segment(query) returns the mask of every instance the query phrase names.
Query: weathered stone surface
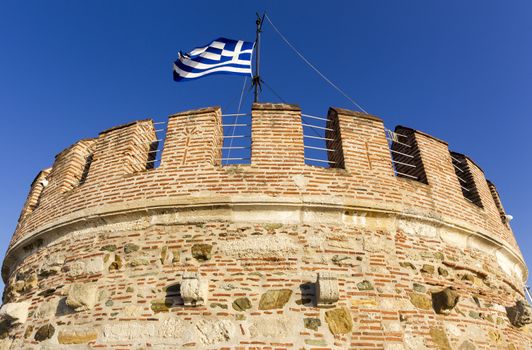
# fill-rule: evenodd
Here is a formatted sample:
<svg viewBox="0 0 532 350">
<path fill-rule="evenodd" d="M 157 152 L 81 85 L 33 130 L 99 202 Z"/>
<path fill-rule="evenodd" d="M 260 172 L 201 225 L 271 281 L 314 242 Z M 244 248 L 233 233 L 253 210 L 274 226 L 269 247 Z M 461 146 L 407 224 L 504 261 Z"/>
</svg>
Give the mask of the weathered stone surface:
<svg viewBox="0 0 532 350">
<path fill-rule="evenodd" d="M 290 319 L 285 316 L 269 316 L 265 315 L 258 318 L 253 319 L 245 332 L 249 333 L 253 337 L 264 337 L 276 339 L 283 338 L 289 335 L 293 329 L 294 324 L 294 320 Z M 243 316 L 245 315 L 239 314 Z"/>
<path fill-rule="evenodd" d="M 28 310 L 31 304 L 30 302 L 24 301 L 26 302 L 11 303 L 7 303 L 3 305 L 0 309 L 0 319 L 3 319 L 14 325 L 17 324 L 22 324 L 26 322 L 28 314 Z"/>
<path fill-rule="evenodd" d="M 43 302 L 36 311 L 35 313 L 35 317 L 43 319 L 46 319 L 55 315 L 58 305 L 58 303 L 56 299 L 55 301 L 53 301 Z"/>
<path fill-rule="evenodd" d="M 149 265 L 150 262 L 148 257 L 144 256 L 136 256 L 129 261 L 129 266 L 133 267 Z"/>
<path fill-rule="evenodd" d="M 174 252 L 167 247 L 169 246 L 163 246 L 161 249 L 160 256 L 160 260 L 163 265 L 172 263 L 174 260 Z"/>
<path fill-rule="evenodd" d="M 65 259 L 65 255 L 55 254 L 50 256 L 49 256 L 46 261 L 42 264 L 39 270 L 39 275 L 43 277 L 48 277 L 46 276 L 54 275 L 60 272 L 63 266 Z"/>
<path fill-rule="evenodd" d="M 12 288 L 15 292 L 19 293 L 23 293 L 36 289 L 38 286 L 38 278 L 36 273 L 32 272 L 27 272 L 25 273 L 19 273 L 17 276 L 17 281 Z"/>
<path fill-rule="evenodd" d="M 438 273 L 440 276 L 447 277 L 449 274 L 448 270 L 442 267 L 438 267 Z"/>
<path fill-rule="evenodd" d="M 367 235 L 369 236 L 364 236 L 363 241 L 363 250 L 370 252 L 379 252 L 383 251 L 387 253 L 394 250 L 395 246 L 395 243 L 393 239 L 389 239 L 392 237 L 373 235 Z"/>
<path fill-rule="evenodd" d="M 413 270 L 416 270 L 416 267 L 410 262 L 401 262 L 398 264 L 402 267 L 406 267 L 409 268 Z"/>
<path fill-rule="evenodd" d="M 49 339 L 54 335 L 55 331 L 55 330 L 54 326 L 50 324 L 46 324 L 38 329 L 34 337 L 35 340 L 40 342 Z"/>
<path fill-rule="evenodd" d="M 98 335 L 97 331 L 91 328 L 69 328 L 67 329 L 61 329 L 58 334 L 58 342 L 61 344 L 82 344 L 90 342 L 96 340 Z"/>
<path fill-rule="evenodd" d="M 435 271 L 435 269 L 433 265 L 428 264 L 424 264 L 420 270 L 422 273 L 433 274 Z"/>
<path fill-rule="evenodd" d="M 422 285 L 417 283 L 413 283 L 413 287 L 414 291 L 421 293 L 425 293 L 426 291 L 426 287 Z"/>
<path fill-rule="evenodd" d="M 211 257 L 212 245 L 208 244 L 194 244 L 191 249 L 192 257 L 199 261 L 206 261 L 211 259 Z"/>
<path fill-rule="evenodd" d="M 317 328 L 321 326 L 321 320 L 318 318 L 304 318 L 304 324 L 305 328 L 310 329 L 316 331 L 319 329 Z"/>
<path fill-rule="evenodd" d="M 532 309 L 525 300 L 518 300 L 514 306 L 508 307 L 506 309 L 507 314 L 511 324 L 517 327 L 522 327 L 532 323 Z"/>
<path fill-rule="evenodd" d="M 228 309 L 228 306 L 226 304 L 220 303 L 214 302 L 216 303 L 211 303 L 210 306 L 211 308 L 215 308 Z"/>
<path fill-rule="evenodd" d="M 200 340 L 202 343 L 207 345 L 227 341 L 231 339 L 235 336 L 236 331 L 236 327 L 231 321 L 227 320 L 201 320 L 196 324 L 196 328 L 200 334 Z"/>
<path fill-rule="evenodd" d="M 73 309 L 77 311 L 89 310 L 93 308 L 97 301 L 97 286 L 90 284 L 86 284 L 76 283 L 71 285 L 68 294 L 66 301 L 66 305 Z"/>
<path fill-rule="evenodd" d="M 317 277 L 316 288 L 316 300 L 318 306 L 328 306 L 333 304 L 337 302 L 339 298 L 338 279 L 336 275 L 329 272 L 320 272 Z"/>
<path fill-rule="evenodd" d="M 128 243 L 124 245 L 124 253 L 127 254 L 129 254 L 137 251 L 141 248 L 139 246 L 133 243 Z"/>
<path fill-rule="evenodd" d="M 474 319 L 480 319 L 482 315 L 480 315 L 482 314 L 476 311 L 469 311 L 469 316 Z"/>
<path fill-rule="evenodd" d="M 108 268 L 109 272 L 117 270 L 119 270 L 122 268 L 123 264 L 122 258 L 118 255 L 116 255 L 115 254 L 114 259 L 111 263 Z"/>
<path fill-rule="evenodd" d="M 117 246 L 113 244 L 109 245 L 106 245 L 100 248 L 101 251 L 115 252 L 117 250 Z"/>
<path fill-rule="evenodd" d="M 173 304 L 173 303 L 167 300 L 153 300 L 155 301 L 151 301 L 151 308 L 154 313 L 167 312 L 169 311 Z"/>
<path fill-rule="evenodd" d="M 427 310 L 431 308 L 432 306 L 432 302 L 427 295 L 423 294 L 415 293 L 409 293 L 409 297 L 412 304 L 418 308 Z"/>
<path fill-rule="evenodd" d="M 88 274 L 97 274 L 103 271 L 104 269 L 104 264 L 102 255 L 97 257 L 95 257 L 88 259 L 85 260 L 85 267 L 84 272 Z"/>
<path fill-rule="evenodd" d="M 436 345 L 437 349 L 442 350 L 452 350 L 448 339 L 446 334 L 444 330 L 440 328 L 434 328 L 434 327 L 430 329 L 430 335 L 433 343 Z"/>
<path fill-rule="evenodd" d="M 195 272 L 184 272 L 182 281 L 180 287 L 180 293 L 186 307 L 187 306 L 196 306 L 203 305 L 207 302 L 208 292 L 208 282 L 200 278 L 199 273 Z"/>
<path fill-rule="evenodd" d="M 325 319 L 332 334 L 336 335 L 341 334 L 345 334 L 351 332 L 353 325 L 350 313 L 348 309 L 344 308 L 339 308 L 332 310 L 326 311 L 325 315 Z"/>
<path fill-rule="evenodd" d="M 474 283 L 475 279 L 475 277 L 471 274 L 467 273 L 465 274 L 460 278 L 463 280 L 468 281 L 472 283 Z"/>
<path fill-rule="evenodd" d="M 281 289 L 279 290 L 269 290 L 262 295 L 259 304 L 259 310 L 266 310 L 283 308 L 290 298 L 292 294 L 292 291 L 288 289 Z"/>
<path fill-rule="evenodd" d="M 67 274 L 71 277 L 76 277 L 85 274 L 96 274 L 101 273 L 104 269 L 104 264 L 103 257 L 99 256 L 91 258 L 75 261 L 71 263 L 65 267 Z"/>
<path fill-rule="evenodd" d="M 4 339 L 8 337 L 9 333 L 9 329 L 11 325 L 9 321 L 5 320 L 1 320 L 0 323 L 0 339 Z M 30 325 L 28 328 L 31 327 Z"/>
<path fill-rule="evenodd" d="M 459 296 L 456 292 L 453 287 L 448 287 L 439 292 L 432 293 L 432 301 L 433 307 L 436 313 L 443 314 L 449 314 L 459 301 Z"/>
<path fill-rule="evenodd" d="M 250 300 L 246 297 L 242 297 L 233 301 L 232 306 L 234 310 L 239 311 L 245 311 L 251 308 L 252 306 Z"/>
<path fill-rule="evenodd" d="M 179 339 L 184 342 L 192 340 L 197 336 L 195 332 L 190 332 L 191 324 L 175 317 L 165 319 L 161 322 L 157 323 L 150 321 L 136 321 L 118 322 L 104 325 L 102 331 L 102 340 L 114 342 L 119 341 L 148 341 L 151 343 L 156 343 L 165 339 Z"/>
<path fill-rule="evenodd" d="M 368 280 L 364 280 L 364 281 L 357 283 L 357 288 L 361 291 L 373 290 L 374 289 L 372 284 Z"/>
<path fill-rule="evenodd" d="M 476 350 L 476 347 L 470 342 L 466 340 L 462 342 L 458 348 L 458 350 Z"/>
<path fill-rule="evenodd" d="M 322 346 L 322 347 L 327 345 L 327 343 L 325 340 L 321 339 L 305 339 L 305 344 L 313 346 Z"/>
<path fill-rule="evenodd" d="M 346 255 L 334 255 L 331 260 L 335 265 L 342 266 L 352 266 L 351 259 L 352 258 Z"/>
<path fill-rule="evenodd" d="M 442 260 L 442 262 L 445 258 L 444 254 L 440 252 L 436 252 L 432 255 L 435 256 L 433 257 L 439 260 Z"/>
<path fill-rule="evenodd" d="M 242 258 L 280 258 L 297 252 L 298 247 L 288 236 L 282 235 L 275 235 L 273 236 L 255 236 L 240 240 L 220 242 L 217 248 L 217 252 L 221 254 Z"/>
</svg>

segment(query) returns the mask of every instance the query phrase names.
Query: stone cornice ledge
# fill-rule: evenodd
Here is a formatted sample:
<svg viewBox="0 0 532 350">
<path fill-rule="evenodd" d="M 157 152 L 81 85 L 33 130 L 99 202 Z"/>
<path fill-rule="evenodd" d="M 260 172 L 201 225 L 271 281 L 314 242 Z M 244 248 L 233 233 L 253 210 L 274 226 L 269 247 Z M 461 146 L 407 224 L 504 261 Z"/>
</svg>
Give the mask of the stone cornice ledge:
<svg viewBox="0 0 532 350">
<path fill-rule="evenodd" d="M 268 220 L 269 215 L 256 215 L 256 222 L 283 222 L 289 224 L 295 224 L 305 222 L 330 222 L 338 225 L 338 215 L 343 215 L 345 210 L 355 211 L 365 217 L 366 213 L 378 214 L 399 219 L 413 219 L 436 227 L 449 227 L 451 231 L 441 235 L 442 240 L 448 243 L 481 249 L 490 254 L 502 254 L 502 258 L 509 262 L 520 271 L 522 279 L 526 281 L 528 273 L 525 262 L 519 253 L 506 242 L 494 238 L 488 232 L 466 222 L 448 217 L 434 217 L 433 213 L 418 211 L 414 212 L 411 208 L 405 209 L 401 205 L 389 204 L 367 200 L 342 200 L 336 197 L 324 196 L 277 197 L 263 196 L 218 196 L 207 193 L 199 193 L 195 196 L 175 197 L 153 200 L 140 200 L 99 206 L 85 209 L 66 215 L 39 229 L 30 232 L 20 239 L 7 251 L 1 276 L 6 280 L 6 266 L 16 261 L 20 251 L 35 240 L 45 238 L 80 224 L 86 225 L 96 221 L 101 221 L 114 216 L 126 216 L 133 213 L 144 212 L 162 211 L 170 209 L 177 211 L 223 208 L 231 210 L 221 217 L 227 219 L 229 213 L 229 217 L 235 221 L 250 221 L 250 216 L 241 213 L 260 212 L 274 212 L 285 211 L 287 215 L 283 215 L 283 219 Z M 305 215 L 314 212 L 331 212 L 330 216 L 319 216 Z"/>
</svg>

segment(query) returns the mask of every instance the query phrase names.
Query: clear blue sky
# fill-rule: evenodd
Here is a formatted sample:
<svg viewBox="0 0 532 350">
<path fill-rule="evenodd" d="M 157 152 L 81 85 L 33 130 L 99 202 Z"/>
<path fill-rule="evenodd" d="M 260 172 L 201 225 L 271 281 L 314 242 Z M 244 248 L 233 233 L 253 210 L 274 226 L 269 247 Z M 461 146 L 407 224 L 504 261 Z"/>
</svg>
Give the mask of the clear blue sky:
<svg viewBox="0 0 532 350">
<path fill-rule="evenodd" d="M 416 128 L 448 141 L 452 150 L 467 154 L 480 164 L 489 179 L 497 185 L 507 212 L 513 215 L 512 227 L 527 261 L 532 262 L 532 214 L 530 202 L 532 195 L 532 152 L 529 140 L 532 134 L 532 4 L 529 0 L 503 1 L 490 0 L 412 1 L 206 1 L 181 3 L 177 1 L 4 1 L 0 2 L 0 116 L 2 121 L 0 155 L 2 159 L 0 182 L 4 185 L 0 197 L 0 259 L 4 254 L 32 180 L 39 170 L 51 165 L 57 153 L 79 139 L 96 136 L 100 130 L 135 119 L 154 117 L 160 120 L 171 113 L 204 106 L 221 105 L 225 111 L 235 112 L 242 83 L 242 77 L 218 75 L 180 84 L 172 82 L 171 65 L 179 50 L 187 51 L 220 36 L 254 41 L 255 11 L 267 10 L 272 20 L 309 59 L 371 113 L 384 119 L 388 128 L 400 124 Z M 323 115 L 329 106 L 354 108 L 346 99 L 328 86 L 290 51 L 269 25 L 265 24 L 263 38 L 263 77 L 286 101 L 299 104 L 306 113 Z M 276 97 L 266 91 L 264 100 L 277 101 Z"/>
</svg>

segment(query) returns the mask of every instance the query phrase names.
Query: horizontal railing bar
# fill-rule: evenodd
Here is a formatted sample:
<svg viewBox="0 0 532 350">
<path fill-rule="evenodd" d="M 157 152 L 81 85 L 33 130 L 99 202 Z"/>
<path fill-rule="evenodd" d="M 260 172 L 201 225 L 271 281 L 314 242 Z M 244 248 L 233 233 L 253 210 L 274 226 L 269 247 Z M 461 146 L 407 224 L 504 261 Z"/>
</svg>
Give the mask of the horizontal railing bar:
<svg viewBox="0 0 532 350">
<path fill-rule="evenodd" d="M 417 167 L 414 165 L 409 164 L 398 161 L 392 160 L 393 163 L 399 164 L 415 168 Z"/>
<path fill-rule="evenodd" d="M 163 150 L 155 150 L 151 151 L 148 151 L 148 153 L 154 153 L 162 151 Z"/>
<path fill-rule="evenodd" d="M 314 128 L 320 129 L 324 130 L 333 131 L 333 129 L 324 127 L 317 126 L 308 124 L 302 123 L 303 126 Z"/>
<path fill-rule="evenodd" d="M 326 138 L 319 137 L 315 136 L 307 135 L 303 135 L 304 138 L 309 138 L 323 140 L 332 141 L 336 141 L 336 139 Z"/>
<path fill-rule="evenodd" d="M 155 122 L 152 124 L 157 125 L 162 124 L 166 124 L 166 122 Z"/>
<path fill-rule="evenodd" d="M 418 177 L 404 173 L 397 171 L 395 171 L 397 175 L 398 174 L 411 178 L 412 178 L 417 180 L 418 178 Z"/>
<path fill-rule="evenodd" d="M 326 118 L 318 117 L 306 114 L 302 114 L 301 113 L 302 117 L 306 117 L 318 120 L 327 121 L 328 121 L 328 118 Z"/>
<path fill-rule="evenodd" d="M 160 142 L 164 140 L 162 139 L 158 139 L 154 140 L 146 143 L 151 144 L 155 142 Z"/>
<path fill-rule="evenodd" d="M 474 204 L 473 201 L 468 198 L 464 196 L 465 199 L 470 202 Z"/>
<path fill-rule="evenodd" d="M 158 132 L 164 131 L 164 129 L 156 129 L 153 131 Z"/>
<path fill-rule="evenodd" d="M 451 158 L 455 161 L 459 163 L 463 163 L 462 162 L 451 155 Z"/>
<path fill-rule="evenodd" d="M 461 181 L 465 183 L 467 183 L 467 181 L 463 179 L 459 176 L 456 177 Z"/>
<path fill-rule="evenodd" d="M 337 150 L 325 148 L 320 147 L 308 146 L 304 146 L 304 148 L 314 149 L 318 150 L 322 150 L 335 152 Z"/>
<path fill-rule="evenodd" d="M 251 147 L 239 146 L 229 146 L 231 147 L 227 146 L 229 147 L 222 147 L 222 149 L 248 149 Z"/>
<path fill-rule="evenodd" d="M 222 158 L 222 160 L 247 160 L 251 158 L 249 158 Z"/>
<path fill-rule="evenodd" d="M 468 192 L 470 192 L 470 189 L 468 189 L 463 186 L 460 187 Z"/>
<path fill-rule="evenodd" d="M 151 163 L 155 162 L 160 161 L 160 159 L 156 159 L 156 160 L 147 161 L 146 163 Z"/>
<path fill-rule="evenodd" d="M 389 138 L 385 138 L 389 141 L 394 142 L 396 143 L 410 148 L 411 146 L 407 144 L 397 141 L 394 140 Z"/>
<path fill-rule="evenodd" d="M 240 126 L 251 126 L 251 124 L 223 124 L 224 127 L 233 126 L 235 127 Z"/>
<path fill-rule="evenodd" d="M 410 158 L 414 158 L 414 156 L 403 153 L 398 151 L 392 150 L 390 150 L 391 152 L 399 154 Z"/>
<path fill-rule="evenodd" d="M 222 117 L 226 117 L 226 116 L 230 117 L 243 116 L 249 116 L 252 114 L 242 113 L 234 113 L 230 114 L 222 114 Z"/>
<path fill-rule="evenodd" d="M 464 173 L 464 170 L 454 164 L 453 165 L 454 167 L 461 172 Z"/>
<path fill-rule="evenodd" d="M 406 135 L 400 134 L 396 132 L 389 129 L 385 128 L 385 132 L 390 135 L 391 133 L 391 135 L 395 135 L 407 138 L 409 137 Z"/>
<path fill-rule="evenodd" d="M 317 159 L 313 158 L 308 158 L 306 157 L 303 159 L 308 160 L 319 162 L 328 163 L 335 164 L 335 162 L 334 161 L 324 160 Z"/>
<path fill-rule="evenodd" d="M 233 135 L 229 136 L 223 136 L 223 138 L 249 138 L 252 136 L 250 135 Z"/>
</svg>

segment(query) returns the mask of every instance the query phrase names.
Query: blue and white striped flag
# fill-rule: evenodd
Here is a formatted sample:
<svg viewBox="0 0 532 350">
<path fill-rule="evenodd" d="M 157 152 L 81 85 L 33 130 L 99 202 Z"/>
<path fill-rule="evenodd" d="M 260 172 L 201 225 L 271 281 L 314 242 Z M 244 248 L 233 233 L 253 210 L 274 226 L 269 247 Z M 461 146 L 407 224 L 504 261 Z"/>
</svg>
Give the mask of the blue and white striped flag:
<svg viewBox="0 0 532 350">
<path fill-rule="evenodd" d="M 179 53 L 179 58 L 174 62 L 173 77 L 174 81 L 183 81 L 195 79 L 210 74 L 215 74 L 252 75 L 251 60 L 254 43 L 240 40 L 234 40 L 223 38 L 218 38 L 206 46 L 196 48 L 187 54 Z"/>
</svg>

